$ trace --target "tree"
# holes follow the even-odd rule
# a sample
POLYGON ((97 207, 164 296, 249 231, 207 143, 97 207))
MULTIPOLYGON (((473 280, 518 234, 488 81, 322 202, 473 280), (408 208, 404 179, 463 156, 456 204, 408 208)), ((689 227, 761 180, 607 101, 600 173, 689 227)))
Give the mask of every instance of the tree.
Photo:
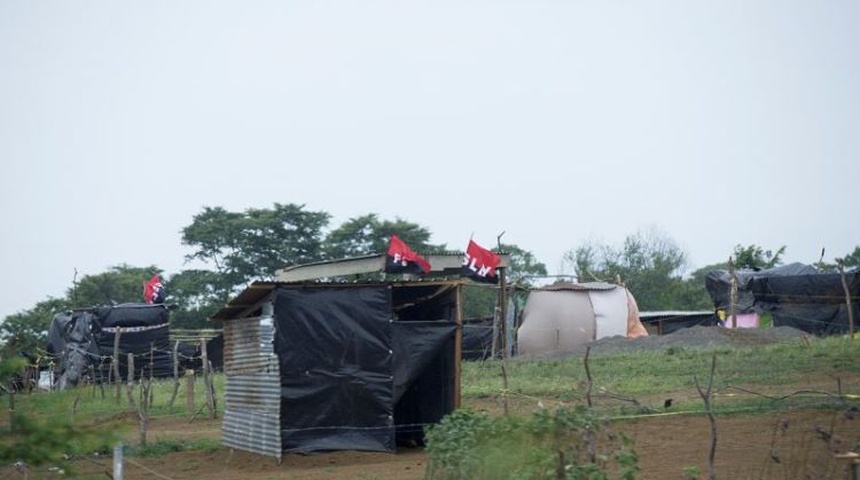
POLYGON ((221 285, 230 285, 230 291, 218 293, 228 295, 236 288, 256 279, 273 277, 276 271, 286 266, 322 260, 322 229, 327 226, 330 217, 329 213, 306 211, 304 205, 275 203, 271 209, 248 209, 243 212, 230 212, 221 207, 204 207, 203 211, 193 217, 192 223, 182 229, 182 243, 195 249, 193 253, 186 256, 186 260, 199 260, 214 267, 223 278, 221 285))
POLYGON ((431 232, 426 228, 398 217, 393 221, 379 219, 378 215, 374 213, 352 218, 330 232, 326 237, 323 248, 327 259, 337 259, 384 253, 387 251, 390 234, 395 234, 414 250, 420 253, 431 253, 445 251, 445 245, 436 245, 429 243, 431 232))
POLYGON ((189 269, 180 272, 170 277, 165 286, 176 309, 171 312, 171 326, 175 328, 187 328, 191 329, 212 328, 212 324, 208 322, 208 318, 215 314, 229 299, 227 295, 232 289, 232 285, 225 284, 223 278, 216 272, 207 270, 189 269))
POLYGON ((733 254, 736 269, 748 269, 753 270, 768 269, 780 265, 782 262, 781 256, 785 253, 786 246, 782 246, 774 252, 770 250, 765 250, 761 247, 757 245, 742 246, 739 244, 735 246, 733 254))
POLYGON ((643 310, 665 310, 679 307, 677 297, 683 281, 683 275, 686 264, 686 254, 667 236, 657 229, 628 236, 620 248, 589 243, 565 253, 565 261, 571 263, 580 282, 593 281, 613 282, 620 279, 636 297, 639 307, 643 310))
POLYGON ((156 266, 136 267, 122 264, 108 268, 106 272, 83 276, 75 285, 67 290, 67 301, 76 308, 119 304, 119 303, 143 302, 143 284, 154 275, 162 273, 156 266))
POLYGON ((531 283, 530 277, 547 275, 547 270, 545 265, 537 260, 533 253, 522 248, 514 244, 502 244, 499 249, 493 249, 498 252, 504 252, 509 254, 511 263, 507 273, 509 281, 527 285, 531 283))
POLYGON ((44 350, 47 340, 47 332, 55 315, 64 311, 69 310, 71 306, 67 299, 49 298, 38 303, 32 308, 6 317, 0 326, 0 340, 7 348, 30 355, 36 355, 40 348, 44 350))

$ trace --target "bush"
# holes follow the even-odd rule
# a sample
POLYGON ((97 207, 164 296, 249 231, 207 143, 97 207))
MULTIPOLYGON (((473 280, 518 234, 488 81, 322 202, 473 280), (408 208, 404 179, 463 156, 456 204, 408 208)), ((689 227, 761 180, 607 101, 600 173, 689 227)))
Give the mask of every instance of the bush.
POLYGON ((606 424, 585 408, 579 407, 537 412, 530 417, 492 417, 486 414, 462 410, 453 413, 426 431, 428 463, 427 479, 432 480, 532 480, 552 479, 559 480, 606 480, 613 477, 625 480, 634 480, 639 471, 638 458, 632 448, 632 440, 624 435, 617 435, 607 431, 606 424))

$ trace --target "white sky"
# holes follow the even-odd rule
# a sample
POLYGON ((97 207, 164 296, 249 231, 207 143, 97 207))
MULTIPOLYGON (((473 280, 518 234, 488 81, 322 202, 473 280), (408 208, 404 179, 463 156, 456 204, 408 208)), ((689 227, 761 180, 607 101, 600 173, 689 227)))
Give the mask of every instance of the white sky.
POLYGON ((347 1, 3 1, 0 5, 0 215, 3 221, 0 255, 0 318, 66 292, 74 275, 97 274, 116 264, 157 265, 172 274, 184 268, 180 231, 205 204, 235 210, 294 202, 334 214, 332 227, 351 217, 375 212, 388 220, 398 216, 429 228, 435 241, 462 250, 472 232, 478 242, 492 247, 496 234, 534 253, 554 273, 560 273, 561 255, 590 239, 615 245, 640 229, 658 227, 689 254, 691 269, 727 259, 734 245, 788 246, 786 261, 814 262, 825 245, 828 259, 850 252, 860 241, 860 204, 856 196, 860 163, 860 2, 791 0, 600 2, 523 0, 347 1))

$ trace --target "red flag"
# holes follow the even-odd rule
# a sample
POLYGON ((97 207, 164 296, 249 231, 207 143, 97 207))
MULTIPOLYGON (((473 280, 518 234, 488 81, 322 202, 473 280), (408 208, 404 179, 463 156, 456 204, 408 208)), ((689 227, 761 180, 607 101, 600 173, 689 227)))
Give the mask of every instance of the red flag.
POLYGON ((392 233, 390 236, 386 262, 385 271, 389 273, 425 273, 431 271, 431 266, 429 262, 415 252, 398 237, 392 233))
POLYGON ((499 256, 492 252, 480 246, 470 239, 464 258, 462 268, 464 275, 469 277, 476 281, 488 283, 498 283, 498 278, 496 270, 501 260, 499 256))
POLYGON ((158 275, 154 275, 144 286, 144 290, 143 294, 145 302, 149 304, 158 303, 164 303, 165 297, 165 291, 158 275))

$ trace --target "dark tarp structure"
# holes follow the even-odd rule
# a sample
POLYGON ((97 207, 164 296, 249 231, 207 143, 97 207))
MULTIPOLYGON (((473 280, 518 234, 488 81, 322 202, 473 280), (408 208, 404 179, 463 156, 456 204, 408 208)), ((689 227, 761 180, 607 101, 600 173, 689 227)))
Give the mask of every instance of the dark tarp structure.
MULTIPOLYGON (((736 313, 750 313, 754 312, 755 297, 749 287, 750 283, 754 278, 802 275, 814 275, 819 273, 814 267, 798 263, 789 264, 769 269, 755 270, 736 270, 736 274, 738 286, 736 313)), ((706 288, 717 310, 729 310, 731 302, 730 298, 731 276, 727 270, 716 270, 707 274, 705 280, 706 288)))
POLYGON ((212 318, 224 321, 224 370, 226 377, 225 411, 221 434, 225 446, 278 457, 284 452, 355 450, 392 452, 400 445, 422 445, 425 427, 434 424, 460 405, 459 374, 462 335, 459 326, 461 281, 439 280, 404 281, 326 282, 254 282, 212 318))
POLYGON ((462 355, 462 359, 467 361, 484 360, 488 359, 492 357, 492 349, 494 329, 493 325, 494 319, 490 317, 465 322, 463 326, 462 355))
POLYGON ((714 326, 719 325, 719 319, 713 311, 664 311, 662 312, 640 312, 640 319, 642 323, 651 334, 663 335, 673 333, 681 329, 697 326, 714 326))
MULTIPOLYGON (((739 313, 773 313, 773 326, 789 326, 817 335, 843 334, 848 331, 848 313, 840 274, 833 273, 819 273, 815 267, 798 263, 791 264, 766 270, 736 272, 738 279, 738 304, 735 310, 739 313)), ((706 287, 717 309, 729 311, 731 278, 726 270, 710 272, 706 277, 706 287)), ((855 318, 860 318, 860 278, 860 272, 846 272, 846 279, 851 297, 855 318)))
POLYGON ((56 370, 57 378, 57 388, 61 389, 74 386, 85 376, 94 373, 97 381, 106 381, 110 376, 110 359, 113 355, 115 338, 119 330, 119 364, 121 379, 128 378, 128 353, 135 355, 135 376, 151 374, 156 377, 173 376, 173 363, 169 338, 169 311, 164 305, 156 304, 130 303, 106 307, 100 307, 57 314, 49 328, 47 352, 58 357, 56 370))
POLYGON ((279 358, 281 385, 281 427, 282 449, 286 452, 304 452, 324 450, 344 450, 394 451, 398 443, 415 444, 421 442, 425 425, 437 422, 455 407, 455 380, 456 289, 435 285, 399 288, 385 285, 343 287, 279 288, 274 297, 275 351, 279 358))
MULTIPOLYGON (((804 275, 756 277, 750 282, 749 288, 755 298, 755 305, 760 311, 771 312, 773 316, 774 326, 790 326, 817 335, 845 334, 848 330, 848 311, 845 299, 845 293, 840 274, 833 273, 804 275)), ((860 318, 860 272, 846 273, 846 280, 852 301, 853 315, 855 319, 860 318)))

